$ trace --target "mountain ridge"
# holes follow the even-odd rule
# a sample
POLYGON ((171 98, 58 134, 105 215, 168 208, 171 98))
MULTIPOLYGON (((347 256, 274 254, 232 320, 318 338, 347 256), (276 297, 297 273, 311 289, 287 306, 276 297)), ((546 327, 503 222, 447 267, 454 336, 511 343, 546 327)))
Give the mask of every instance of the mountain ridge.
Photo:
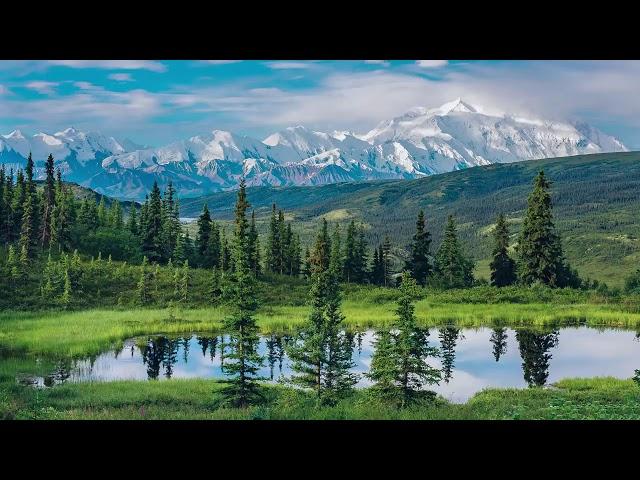
POLYGON ((458 98, 435 108, 416 107, 390 120, 383 121, 364 135, 341 130, 329 133, 310 130, 301 125, 275 132, 262 140, 221 130, 215 130, 155 148, 142 148, 129 140, 119 141, 96 132, 82 132, 72 127, 53 134, 39 133, 29 139, 19 130, 0 136, 0 162, 18 168, 31 150, 36 161, 41 163, 50 152, 66 178, 98 192, 119 198, 142 200, 156 179, 162 187, 171 180, 184 197, 235 189, 243 175, 249 186, 319 185, 352 181, 417 178, 475 166, 551 157, 629 150, 621 141, 585 123, 571 124, 492 113, 458 98))

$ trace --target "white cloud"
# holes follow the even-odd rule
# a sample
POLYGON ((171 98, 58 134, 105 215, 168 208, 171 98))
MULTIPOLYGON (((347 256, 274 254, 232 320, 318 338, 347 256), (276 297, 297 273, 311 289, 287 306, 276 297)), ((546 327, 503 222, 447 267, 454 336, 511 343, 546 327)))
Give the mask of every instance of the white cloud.
POLYGON ((168 69, 165 65, 157 61, 147 60, 47 60, 48 65, 63 66, 80 69, 85 68, 114 69, 134 70, 139 69, 148 70, 156 72, 164 72, 168 69))
POLYGON ((268 68, 279 70, 280 69, 307 69, 312 67, 311 63, 302 62, 283 61, 271 62, 267 63, 268 68))
POLYGON ((416 63, 419 66, 423 68, 435 68, 445 66, 449 63, 447 60, 417 60, 416 63))
POLYGON ((109 79, 121 82, 129 82, 133 81, 133 79, 129 73, 113 73, 108 76, 109 79))
POLYGON ((93 125, 108 128, 126 129, 130 127, 138 127, 140 122, 148 120, 162 112, 161 103, 158 97, 143 90, 134 90, 126 92, 111 92, 97 88, 89 90, 83 90, 75 94, 66 96, 33 100, 27 103, 14 100, 0 102, 0 108, 4 115, 24 120, 30 123, 33 129, 52 130, 56 128, 63 128, 69 124, 80 125, 93 125))
POLYGON ((74 82, 73 85, 79 89, 84 90, 89 90, 97 88, 97 87, 89 82, 81 81, 77 81, 79 82, 74 82))
POLYGON ((365 63, 370 64, 374 64, 381 65, 385 67, 389 66, 390 64, 390 62, 386 60, 364 60, 365 63))
POLYGON ((35 91, 41 94, 50 95, 54 93, 54 88, 60 84, 58 82, 40 81, 32 81, 25 84, 25 87, 35 91))

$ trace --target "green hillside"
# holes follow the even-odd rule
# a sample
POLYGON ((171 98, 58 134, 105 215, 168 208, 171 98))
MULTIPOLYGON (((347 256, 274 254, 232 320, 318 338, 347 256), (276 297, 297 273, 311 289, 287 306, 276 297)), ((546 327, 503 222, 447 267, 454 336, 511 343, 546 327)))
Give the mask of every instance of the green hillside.
MULTIPOLYGON (((425 209, 428 225, 437 248, 446 216, 451 213, 456 217, 460 234, 469 254, 477 261, 476 276, 488 277, 487 266, 491 248, 491 232, 496 215, 501 211, 507 215, 515 242, 534 175, 542 168, 552 181, 555 217, 569 261, 582 275, 619 286, 625 275, 640 266, 640 229, 638 222, 640 211, 640 152, 628 152, 577 156, 479 167, 413 180, 337 184, 315 187, 264 187, 248 189, 248 196, 260 220, 259 225, 263 230, 273 201, 298 223, 304 240, 310 238, 320 217, 344 223, 354 218, 364 221, 368 228, 369 241, 378 243, 388 234, 397 246, 396 255, 401 258, 414 229, 415 217, 420 207, 425 209)), ((205 201, 216 219, 230 219, 236 192, 223 192, 198 198, 181 200, 181 216, 197 217, 205 201)))

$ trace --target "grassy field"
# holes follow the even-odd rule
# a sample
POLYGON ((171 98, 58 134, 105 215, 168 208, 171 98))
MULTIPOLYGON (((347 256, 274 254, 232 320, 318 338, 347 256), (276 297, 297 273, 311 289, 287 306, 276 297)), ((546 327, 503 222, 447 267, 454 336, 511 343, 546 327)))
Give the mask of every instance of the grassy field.
POLYGON ((275 419, 404 419, 481 419, 485 420, 530 419, 640 419, 640 388, 633 381, 608 378, 562 380, 549 389, 536 388, 522 389, 491 389, 480 392, 464 404, 452 404, 440 399, 398 411, 370 398, 366 390, 359 391, 338 403, 335 407, 317 407, 311 395, 278 386, 268 387, 265 404, 243 410, 218 407, 220 383, 210 380, 125 381, 104 383, 67 384, 44 390, 28 389, 13 385, 6 391, 0 390, 0 413, 4 418, 25 419, 275 419))
MULTIPOLYGON (((127 338, 144 334, 219 331, 223 319, 229 312, 228 307, 219 307, 184 309, 97 309, 74 312, 0 312, 0 346, 14 351, 52 355, 79 356, 97 353, 127 338)), ((640 312, 632 311, 619 304, 561 303, 455 303, 456 296, 452 292, 419 301, 416 305, 416 316, 423 325, 438 325, 452 323, 465 327, 500 324, 513 327, 524 326, 575 325, 606 326, 632 328, 640 328, 640 312)), ((377 293, 358 290, 347 297, 342 309, 347 327, 357 329, 387 325, 394 316, 395 305, 392 299, 396 292, 383 290, 377 293)), ((309 307, 304 305, 265 305, 257 313, 257 322, 263 332, 292 330, 303 324, 308 319, 309 307)), ((468 293, 467 301, 474 297, 468 293)))
MULTIPOLYGON (((457 419, 564 418, 640 418, 640 389, 631 381, 610 379, 564 380, 554 389, 492 390, 481 392, 462 405, 451 404, 441 399, 400 412, 370 400, 366 390, 359 391, 333 408, 317 408, 308 395, 278 386, 267 387, 267 404, 245 410, 217 409, 219 383, 212 380, 125 381, 58 385, 48 389, 34 389, 15 382, 20 371, 36 375, 50 373, 59 358, 93 356, 134 336, 160 333, 177 334, 220 331, 222 321, 229 312, 229 305, 207 307, 157 308, 104 307, 74 311, 0 312, 0 418, 103 419, 113 418, 134 419, 242 419, 261 418, 284 419, 457 419)), ((497 288, 480 286, 469 289, 443 291, 423 290, 416 306, 416 315, 422 324, 432 326, 454 323, 461 327, 491 326, 538 327, 580 325, 621 327, 640 329, 640 311, 638 298, 587 291, 538 288, 497 288)), ((308 319, 309 309, 306 300, 306 283, 283 280, 260 290, 261 306, 255 317, 262 332, 294 330, 308 319)), ((397 289, 344 285, 343 311, 348 328, 358 329, 387 325, 394 316, 397 289)))

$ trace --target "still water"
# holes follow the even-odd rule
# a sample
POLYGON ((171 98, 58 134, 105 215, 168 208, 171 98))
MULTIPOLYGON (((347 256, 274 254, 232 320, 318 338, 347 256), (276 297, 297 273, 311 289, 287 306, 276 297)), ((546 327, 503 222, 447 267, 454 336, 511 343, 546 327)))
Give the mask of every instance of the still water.
MULTIPOLYGON (((634 376, 634 370, 640 368, 640 347, 639 334, 627 330, 580 328, 565 328, 548 332, 490 328, 462 329, 450 328, 430 329, 429 344, 439 349, 440 357, 428 359, 431 365, 442 369, 443 380, 430 388, 451 402, 464 402, 477 392, 487 387, 509 387, 524 388, 530 385, 547 385, 563 378, 609 376, 628 378, 634 376)), ((122 348, 106 352, 96 357, 78 361, 60 361, 54 372, 46 377, 32 377, 32 382, 43 387, 63 382, 106 381, 126 379, 147 380, 161 380, 171 378, 224 378, 225 351, 220 347, 228 337, 203 334, 183 337, 152 336, 126 340, 122 348)), ((273 334, 261 338, 259 351, 266 358, 260 375, 273 382, 292 374, 285 351, 286 344, 290 336, 273 334)), ((368 371, 373 351, 374 331, 352 333, 354 372, 362 374, 368 371)), ((358 386, 363 387, 369 385, 369 381, 361 374, 358 386)))

